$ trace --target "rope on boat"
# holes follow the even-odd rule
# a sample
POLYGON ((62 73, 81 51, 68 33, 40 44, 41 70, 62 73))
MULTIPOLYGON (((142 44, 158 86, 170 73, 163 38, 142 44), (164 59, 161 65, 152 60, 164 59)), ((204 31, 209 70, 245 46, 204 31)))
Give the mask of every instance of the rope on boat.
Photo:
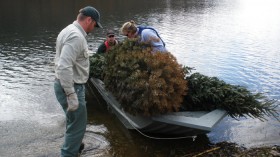
POLYGON ((148 138, 159 140, 170 140, 179 139, 192 138, 194 142, 197 137, 196 135, 192 136, 188 136, 174 137, 156 137, 150 136, 144 133, 135 127, 130 121, 131 120, 128 120, 129 124, 138 132, 142 135, 148 138))

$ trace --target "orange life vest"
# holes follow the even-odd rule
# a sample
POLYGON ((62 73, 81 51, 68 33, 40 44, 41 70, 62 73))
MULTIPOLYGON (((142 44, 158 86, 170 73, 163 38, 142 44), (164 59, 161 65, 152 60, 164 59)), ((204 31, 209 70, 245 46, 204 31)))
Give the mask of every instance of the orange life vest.
MULTIPOLYGON (((106 53, 110 48, 110 46, 108 41, 106 39, 105 43, 106 49, 106 53)), ((115 46, 118 42, 119 41, 115 40, 114 44, 115 46)))

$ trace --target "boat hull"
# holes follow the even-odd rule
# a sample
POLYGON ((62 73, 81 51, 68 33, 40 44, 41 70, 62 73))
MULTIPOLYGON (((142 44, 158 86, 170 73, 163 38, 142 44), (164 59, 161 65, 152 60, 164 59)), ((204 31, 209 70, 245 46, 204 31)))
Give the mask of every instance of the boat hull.
POLYGON ((94 78, 89 78, 88 85, 92 87, 94 86, 103 98, 114 113, 122 123, 127 129, 135 129, 135 130, 147 133, 170 135, 193 135, 204 134, 210 132, 216 124, 220 122, 227 114, 227 112, 223 110, 218 109, 211 111, 194 111, 174 112, 162 115, 156 116, 150 116, 150 117, 139 115, 132 115, 124 111, 121 106, 115 98, 110 92, 105 89, 105 85, 101 80, 94 78))

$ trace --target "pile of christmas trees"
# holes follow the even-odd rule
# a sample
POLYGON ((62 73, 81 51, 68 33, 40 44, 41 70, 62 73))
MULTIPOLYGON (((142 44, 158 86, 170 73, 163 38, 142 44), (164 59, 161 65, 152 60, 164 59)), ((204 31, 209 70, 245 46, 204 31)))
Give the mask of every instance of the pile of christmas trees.
POLYGON ((107 90, 113 93, 124 109, 126 111, 132 114, 140 114, 148 116, 181 110, 193 111, 204 110, 211 110, 219 108, 227 111, 230 116, 234 118, 250 116, 254 118, 265 119, 265 116, 273 116, 277 118, 278 114, 276 108, 277 105, 275 100, 268 100, 260 93, 254 94, 242 86, 237 86, 228 84, 218 78, 205 76, 199 73, 190 73, 193 68, 184 67, 178 63, 175 57, 170 53, 151 53, 151 48, 147 45, 139 43, 135 40, 124 40, 123 42, 114 47, 107 53, 103 55, 94 54, 90 59, 91 64, 90 71, 91 77, 99 78, 103 81, 107 90))

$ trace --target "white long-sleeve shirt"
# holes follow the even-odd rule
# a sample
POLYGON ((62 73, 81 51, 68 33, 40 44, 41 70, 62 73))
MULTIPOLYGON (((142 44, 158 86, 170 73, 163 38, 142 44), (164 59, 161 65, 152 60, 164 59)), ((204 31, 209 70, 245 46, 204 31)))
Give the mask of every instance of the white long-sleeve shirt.
POLYGON ((60 32, 57 38, 56 45, 55 68, 55 75, 59 80, 66 93, 74 92, 74 83, 82 84, 87 82, 89 75, 89 59, 87 42, 85 38, 87 34, 78 22, 74 21, 73 23, 69 25, 60 32))

